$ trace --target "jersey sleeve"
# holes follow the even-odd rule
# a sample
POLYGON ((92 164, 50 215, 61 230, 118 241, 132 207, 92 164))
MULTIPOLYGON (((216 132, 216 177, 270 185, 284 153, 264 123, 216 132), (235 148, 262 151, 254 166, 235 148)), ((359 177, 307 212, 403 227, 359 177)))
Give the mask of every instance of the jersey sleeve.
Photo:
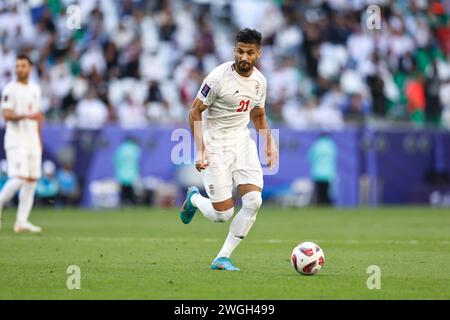
POLYGON ((14 105, 12 87, 10 86, 6 86, 3 91, 2 93, 1 100, 1 109, 14 109, 14 105))
POLYGON ((40 87, 38 85, 36 88, 36 103, 38 112, 42 112, 42 92, 40 87))
POLYGON ((201 86, 200 90, 198 91, 197 98, 202 101, 204 105, 209 106, 214 103, 220 91, 220 82, 214 77, 210 75, 206 77, 201 86))
POLYGON ((255 107, 260 108, 264 108, 265 106, 266 99, 267 93, 267 87, 265 79, 264 80, 262 84, 260 89, 261 91, 259 101, 256 102, 255 107))

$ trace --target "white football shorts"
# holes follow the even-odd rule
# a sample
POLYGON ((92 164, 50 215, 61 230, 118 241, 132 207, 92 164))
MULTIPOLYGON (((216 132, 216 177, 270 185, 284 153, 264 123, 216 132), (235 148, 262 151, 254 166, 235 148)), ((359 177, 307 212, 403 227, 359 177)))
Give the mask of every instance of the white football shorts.
POLYGON ((41 154, 31 153, 26 150, 22 148, 13 148, 6 151, 8 177, 19 177, 37 179, 41 178, 41 166, 42 156, 41 154))
POLYGON ((232 147, 218 147, 214 148, 207 146, 209 158, 209 166, 202 172, 202 176, 205 189, 210 199, 214 203, 223 201, 232 197, 232 193, 233 185, 236 186, 243 184, 253 184, 263 189, 263 174, 260 161, 259 161, 257 148, 254 140, 248 136, 241 141, 236 142, 232 147))

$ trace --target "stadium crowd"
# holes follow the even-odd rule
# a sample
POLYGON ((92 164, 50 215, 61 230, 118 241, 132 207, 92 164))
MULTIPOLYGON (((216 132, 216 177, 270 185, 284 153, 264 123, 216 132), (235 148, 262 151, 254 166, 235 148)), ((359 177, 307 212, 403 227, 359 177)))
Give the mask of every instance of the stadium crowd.
POLYGON ((340 128, 349 123, 363 125, 371 121, 378 123, 397 121, 450 128, 450 1, 416 0, 407 1, 323 0, 298 1, 294 0, 219 0, 151 0, 96 0, 1 0, 0 5, 0 90, 14 77, 15 57, 19 52, 29 53, 35 63, 33 78, 40 81, 43 92, 42 106, 47 120, 81 128, 100 128, 108 123, 117 123, 126 128, 140 128, 151 124, 185 124, 187 113, 204 76, 220 63, 233 59, 234 32, 243 27, 254 27, 261 31, 264 39, 259 67, 268 80, 267 110, 270 120, 296 128, 340 128), (380 7, 380 29, 371 29, 367 23, 373 13, 366 13, 370 3, 380 7), (81 28, 74 28, 69 19, 76 19, 66 8, 74 3, 81 9, 81 28))

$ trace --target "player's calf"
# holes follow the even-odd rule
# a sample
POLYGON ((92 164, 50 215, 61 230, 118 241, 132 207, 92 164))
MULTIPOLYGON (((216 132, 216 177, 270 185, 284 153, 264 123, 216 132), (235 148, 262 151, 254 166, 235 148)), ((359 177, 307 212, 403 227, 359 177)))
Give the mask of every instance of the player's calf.
POLYGON ((242 208, 236 216, 230 228, 234 233, 236 237, 240 237, 242 239, 246 236, 254 223, 256 219, 257 213, 261 206, 262 202, 261 192, 256 191, 252 191, 245 194, 242 198, 242 208))
POLYGON ((222 248, 218 254, 216 258, 229 258, 232 253, 242 240, 246 237, 254 223, 255 222, 257 213, 262 203, 261 193, 258 191, 253 191, 245 194, 242 198, 242 207, 233 220, 230 225, 229 233, 222 248))

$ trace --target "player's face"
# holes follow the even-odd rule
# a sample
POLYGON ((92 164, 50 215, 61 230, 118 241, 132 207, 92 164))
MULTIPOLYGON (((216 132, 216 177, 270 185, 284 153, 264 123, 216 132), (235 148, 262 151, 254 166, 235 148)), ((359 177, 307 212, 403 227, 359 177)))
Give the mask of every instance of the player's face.
POLYGON ((260 47, 256 44, 250 44, 238 42, 234 48, 235 60, 236 67, 240 72, 244 73, 248 72, 252 70, 260 56, 260 47))
POLYGON ((28 79, 31 69, 31 64, 25 59, 18 59, 16 62, 16 75, 19 81, 20 80, 24 80, 28 79))

